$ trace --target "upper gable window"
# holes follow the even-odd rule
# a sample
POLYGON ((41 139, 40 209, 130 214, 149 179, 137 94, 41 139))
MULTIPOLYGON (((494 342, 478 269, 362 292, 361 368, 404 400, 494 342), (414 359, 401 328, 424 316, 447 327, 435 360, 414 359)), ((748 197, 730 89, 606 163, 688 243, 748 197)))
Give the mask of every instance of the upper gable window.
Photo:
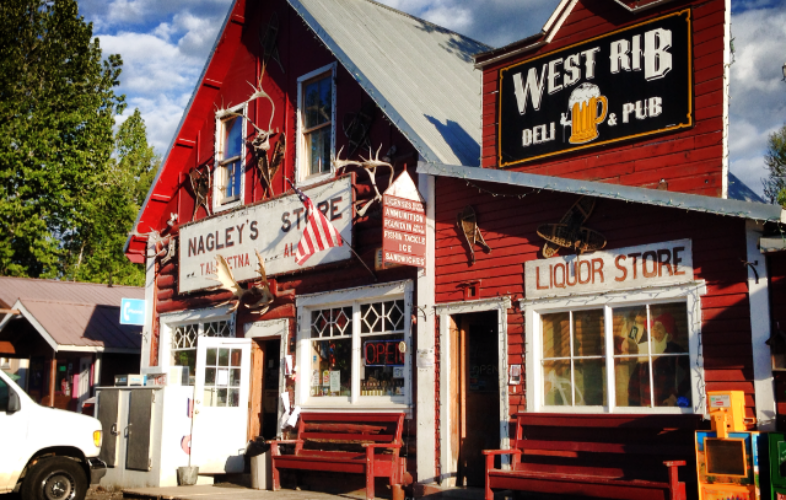
POLYGON ((334 153, 335 135, 335 87, 334 82, 336 65, 332 64, 298 78, 298 97, 299 109, 298 124, 299 132, 298 165, 298 180, 309 182, 322 178, 331 173, 332 169, 331 159, 334 153))
MULTIPOLYGON (((245 154, 245 121, 243 116, 231 115, 220 116, 217 120, 217 126, 216 165, 214 183, 214 210, 220 211, 242 203, 244 182, 243 169, 245 154)), ((230 111, 236 113, 245 114, 245 107, 240 107, 230 111)))

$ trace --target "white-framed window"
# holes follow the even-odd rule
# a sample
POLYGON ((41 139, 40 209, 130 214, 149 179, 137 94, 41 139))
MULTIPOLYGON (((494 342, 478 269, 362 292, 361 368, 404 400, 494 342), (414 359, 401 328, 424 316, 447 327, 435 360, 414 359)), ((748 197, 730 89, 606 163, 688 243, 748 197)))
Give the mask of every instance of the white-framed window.
POLYGON ((336 63, 332 63, 298 78, 298 137, 297 162, 297 180, 305 185, 319 181, 331 175, 333 170, 332 159, 335 154, 336 93, 335 86, 336 63))
POLYGON ((160 358, 164 366, 188 366, 190 384, 193 385, 196 373, 196 367, 197 345, 199 337, 213 337, 234 338, 235 316, 228 312, 227 305, 217 310, 213 309, 198 310, 180 313, 161 314, 161 331, 160 358))
POLYGON ((298 402, 302 407, 319 408, 408 408, 411 404, 411 334, 412 286, 411 280, 389 284, 364 287, 298 297, 298 322, 297 355, 300 376, 296 388, 298 402))
POLYGON ((214 211, 222 211, 242 204, 244 189, 244 171, 246 152, 246 126, 245 119, 232 113, 241 114, 247 116, 247 103, 229 110, 229 112, 218 115, 216 121, 216 153, 213 186, 214 211))
POLYGON ((527 345, 527 403, 529 411, 619 413, 705 413, 703 365, 701 353, 701 307, 699 298, 705 291, 703 283, 687 285, 530 301, 522 300, 521 305, 525 313, 527 345))

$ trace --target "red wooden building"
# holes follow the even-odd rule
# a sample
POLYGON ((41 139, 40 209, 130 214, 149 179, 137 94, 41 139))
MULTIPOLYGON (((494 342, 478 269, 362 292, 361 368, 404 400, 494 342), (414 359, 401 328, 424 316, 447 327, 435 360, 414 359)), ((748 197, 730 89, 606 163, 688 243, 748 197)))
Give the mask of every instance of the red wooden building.
MULTIPOLYGON (((146 299, 150 307, 144 334, 142 372, 150 375, 172 373, 172 367, 185 366, 195 389, 193 431, 183 438, 201 475, 240 472, 238 458, 250 439, 280 436, 283 423, 293 410, 348 413, 405 412, 404 455, 411 473, 416 474, 417 449, 415 352, 417 348, 415 331, 428 323, 414 321, 425 274, 414 267, 384 265, 382 198, 394 179, 415 197, 429 193, 415 172, 419 159, 464 165, 476 162, 480 152, 478 83, 480 74, 473 66, 472 55, 490 48, 470 39, 367 0, 251 2, 235 0, 125 248, 130 260, 147 265, 146 299), (301 190, 340 233, 344 244, 314 254, 299 265, 295 259, 306 224, 304 204, 290 188, 289 182, 301 190), (370 357, 366 353, 392 352, 391 346, 401 354, 370 357)), ((433 463, 433 452, 427 449, 425 461, 433 463)))
POLYGON ((730 4, 725 0, 691 1, 563 0, 539 34, 475 57, 476 67, 483 70, 483 131, 481 169, 422 161, 417 173, 433 176, 435 197, 434 289, 438 327, 434 330, 435 382, 428 390, 436 403, 434 425, 435 475, 445 483, 483 484, 484 462, 479 450, 509 447, 512 415, 527 411, 559 416, 628 414, 662 416, 707 414, 707 391, 738 390, 745 392, 746 415, 753 429, 772 430, 776 423, 776 399, 768 340, 783 320, 783 252, 762 254, 760 239, 786 222, 781 207, 735 199, 727 163, 729 30, 730 4))

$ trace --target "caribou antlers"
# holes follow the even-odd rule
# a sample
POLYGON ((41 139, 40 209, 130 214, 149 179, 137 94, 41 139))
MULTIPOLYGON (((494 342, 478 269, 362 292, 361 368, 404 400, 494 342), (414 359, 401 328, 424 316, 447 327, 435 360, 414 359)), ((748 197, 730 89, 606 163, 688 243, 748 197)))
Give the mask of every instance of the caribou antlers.
POLYGON ((257 160, 257 167, 261 176, 265 180, 264 193, 267 197, 272 196, 272 180, 277 172, 283 160, 285 147, 285 136, 281 134, 273 152, 272 159, 267 158, 270 147, 270 138, 278 134, 278 129, 274 132, 272 126, 275 113, 275 104, 273 100, 263 89, 262 84, 265 68, 264 63, 259 77, 257 86, 247 82, 254 90, 246 102, 250 102, 258 98, 266 98, 270 103, 272 108, 269 123, 267 130, 263 130, 250 120, 245 114, 236 112, 225 112, 225 115, 242 117, 256 129, 256 136, 249 142, 257 160))
POLYGON ((389 186, 393 183, 394 170, 392 165, 379 159, 379 155, 382 145, 380 145, 374 157, 370 156, 373 151, 369 150, 369 159, 361 157, 362 162, 351 160, 343 160, 339 158, 343 150, 343 146, 339 151, 333 163, 337 171, 345 167, 353 166, 362 168, 367 174, 375 191, 376 195, 357 211, 358 215, 362 217, 373 202, 382 200, 382 196, 380 193, 376 183, 376 171, 377 167, 386 167, 390 169, 390 175, 388 185, 389 186))

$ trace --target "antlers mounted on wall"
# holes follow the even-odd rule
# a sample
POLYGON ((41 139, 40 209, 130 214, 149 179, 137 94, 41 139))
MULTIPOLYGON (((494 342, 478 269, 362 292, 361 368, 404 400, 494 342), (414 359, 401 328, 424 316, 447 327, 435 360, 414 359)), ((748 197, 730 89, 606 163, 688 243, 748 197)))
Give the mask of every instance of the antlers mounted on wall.
POLYGON ((218 305, 217 307, 233 302, 230 311, 235 311, 240 303, 248 295, 252 295, 260 298, 255 302, 250 304, 243 304, 250 309, 258 309, 253 313, 260 314, 264 314, 275 299, 270 290, 264 266, 264 261, 258 251, 256 251, 258 262, 257 273, 261 275, 262 281, 260 285, 252 285, 246 290, 236 281, 229 265, 222 255, 216 255, 216 263, 215 274, 210 278, 220 283, 216 288, 226 290, 232 292, 233 296, 230 300, 218 305))
POLYGON ((371 154, 373 152, 369 150, 369 159, 361 157, 362 161, 348 160, 342 160, 340 157, 343 147, 339 151, 333 163, 336 169, 337 176, 339 174, 339 170, 346 167, 353 166, 361 168, 368 175, 375 192, 375 197, 368 201, 366 204, 359 208, 357 212, 360 217, 364 216, 371 204, 377 201, 381 202, 382 196, 376 184, 376 169, 379 167, 387 167, 390 171, 390 175, 388 185, 389 187, 393 182, 394 170, 391 163, 380 160, 379 155, 382 146, 381 144, 373 158, 371 154))
POLYGON ((259 98, 266 98, 270 103, 272 108, 267 129, 263 129, 258 126, 245 114, 234 111, 229 111, 223 108, 217 112, 218 117, 233 116, 242 117, 255 128, 256 134, 249 144, 257 161, 257 167, 264 182, 264 196, 269 197, 273 196, 272 181, 279 169, 283 161, 285 150, 285 135, 281 133, 273 150, 272 157, 268 157, 270 149, 270 139, 280 134, 278 130, 273 131, 273 122, 276 107, 272 98, 264 91, 262 83, 265 72, 264 63, 256 86, 247 81, 253 91, 245 103, 248 103, 259 98))

